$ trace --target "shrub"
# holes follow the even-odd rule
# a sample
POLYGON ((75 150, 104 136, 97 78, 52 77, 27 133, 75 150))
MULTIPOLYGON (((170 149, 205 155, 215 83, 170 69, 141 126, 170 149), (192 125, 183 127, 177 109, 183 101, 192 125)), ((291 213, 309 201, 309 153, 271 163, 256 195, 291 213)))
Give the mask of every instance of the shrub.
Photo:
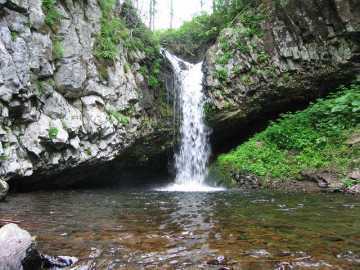
MULTIPOLYGON (((225 178, 231 178, 231 172, 249 172, 265 179, 287 179, 291 177, 297 177, 301 171, 311 169, 332 168, 341 173, 345 173, 355 157, 359 155, 358 148, 352 148, 344 143, 349 135, 355 132, 359 132, 360 114, 360 84, 354 84, 348 87, 341 87, 339 93, 331 95, 326 99, 320 99, 304 111, 282 115, 278 121, 271 123, 267 129, 257 134, 252 138, 229 153, 219 156, 213 167, 225 178)), ((347 181, 348 185, 353 184, 347 181)))

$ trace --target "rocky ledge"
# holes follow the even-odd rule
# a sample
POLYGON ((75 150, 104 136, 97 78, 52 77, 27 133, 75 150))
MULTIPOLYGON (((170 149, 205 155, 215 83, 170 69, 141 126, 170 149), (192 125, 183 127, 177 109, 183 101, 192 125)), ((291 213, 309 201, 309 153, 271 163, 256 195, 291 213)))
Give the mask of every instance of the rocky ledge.
POLYGON ((360 6, 358 2, 349 0, 325 0, 321 1, 313 0, 299 1, 295 0, 281 1, 260 0, 261 4, 256 10, 249 9, 244 11, 237 16, 232 25, 222 31, 215 45, 208 50, 203 67, 205 75, 204 83, 208 97, 208 101, 205 108, 209 124, 214 128, 214 143, 220 143, 234 137, 238 142, 248 134, 248 130, 257 127, 264 121, 275 117, 280 113, 301 108, 318 97, 324 95, 341 84, 349 83, 359 76, 360 68, 360 6))
MULTIPOLYGON (((157 152, 166 152, 172 137, 167 135, 171 125, 171 111, 168 107, 164 85, 169 71, 163 64, 158 87, 151 87, 144 75, 144 66, 150 61, 144 51, 136 48, 129 50, 122 43, 118 44, 118 53, 112 61, 102 61, 97 55, 95 48, 102 21, 102 11, 98 1, 57 1, 54 6, 48 7, 40 0, 21 1, 1 0, 0 6, 0 179, 7 180, 18 179, 22 183, 28 183, 22 177, 39 176, 51 184, 50 176, 78 167, 84 169, 116 159, 121 164, 125 160, 124 156, 136 155, 128 149, 135 149, 137 145, 151 141, 157 152), (59 19, 55 26, 48 14, 50 9, 59 19), (156 143, 159 139, 159 133, 163 134, 162 141, 167 140, 161 148, 156 143)), ((128 20, 122 6, 116 6, 113 13, 124 21, 128 20)), ((152 155, 152 151, 142 152, 138 159, 145 160, 152 155)))

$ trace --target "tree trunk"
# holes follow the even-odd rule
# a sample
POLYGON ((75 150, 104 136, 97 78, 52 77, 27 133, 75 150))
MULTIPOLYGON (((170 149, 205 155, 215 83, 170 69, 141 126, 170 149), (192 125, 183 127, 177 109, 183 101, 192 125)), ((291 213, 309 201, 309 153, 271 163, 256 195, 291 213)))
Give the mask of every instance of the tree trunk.
POLYGON ((174 11, 173 0, 170 0, 170 29, 173 29, 173 23, 174 15, 174 11))

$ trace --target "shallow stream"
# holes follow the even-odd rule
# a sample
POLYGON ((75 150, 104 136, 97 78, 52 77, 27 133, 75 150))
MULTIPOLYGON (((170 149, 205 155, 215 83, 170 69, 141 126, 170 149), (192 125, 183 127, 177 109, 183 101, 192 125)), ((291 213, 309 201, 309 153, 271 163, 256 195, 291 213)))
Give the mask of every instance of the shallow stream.
POLYGON ((94 190, 39 192, 11 195, 6 203, 0 204, 0 214, 1 218, 21 221, 21 226, 37 236, 40 250, 50 255, 68 255, 80 257, 82 265, 92 265, 97 269, 221 269, 222 265, 232 269, 360 269, 360 198, 338 194, 316 194, 246 193, 235 191, 227 191, 208 193, 192 193, 158 192, 150 190, 126 190, 111 188, 94 190))

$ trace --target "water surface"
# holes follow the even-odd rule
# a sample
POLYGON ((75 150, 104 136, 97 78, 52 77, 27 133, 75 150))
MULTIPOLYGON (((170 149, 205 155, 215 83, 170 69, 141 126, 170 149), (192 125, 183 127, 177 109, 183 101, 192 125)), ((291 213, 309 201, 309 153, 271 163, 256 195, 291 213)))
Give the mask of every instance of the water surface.
POLYGON ((360 198, 338 194, 295 194, 245 193, 233 191, 206 193, 188 193, 158 192, 146 190, 119 190, 113 188, 98 190, 40 192, 24 194, 14 194, 9 197, 7 203, 0 204, 0 217, 6 219, 21 220, 21 226, 37 236, 40 250, 51 255, 70 255, 79 257, 82 264, 91 264, 97 269, 221 269, 221 263, 232 269, 360 269, 360 198))

